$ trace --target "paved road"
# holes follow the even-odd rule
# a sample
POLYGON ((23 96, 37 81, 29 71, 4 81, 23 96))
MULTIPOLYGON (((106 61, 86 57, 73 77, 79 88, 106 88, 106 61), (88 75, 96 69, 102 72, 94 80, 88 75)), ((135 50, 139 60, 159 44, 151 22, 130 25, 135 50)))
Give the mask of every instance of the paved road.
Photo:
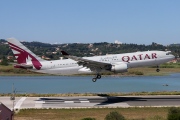
MULTIPOLYGON (((32 108, 84 108, 103 107, 142 107, 146 106, 157 107, 161 107, 180 106, 180 96, 176 95, 172 95, 174 96, 127 96, 111 97, 93 96, 89 96, 83 97, 85 96, 79 97, 16 97, 15 101, 14 106, 15 109, 32 108)), ((10 99, 10 97, 0 97, 0 102, 1 102, 11 109, 13 108, 13 103, 10 99)))

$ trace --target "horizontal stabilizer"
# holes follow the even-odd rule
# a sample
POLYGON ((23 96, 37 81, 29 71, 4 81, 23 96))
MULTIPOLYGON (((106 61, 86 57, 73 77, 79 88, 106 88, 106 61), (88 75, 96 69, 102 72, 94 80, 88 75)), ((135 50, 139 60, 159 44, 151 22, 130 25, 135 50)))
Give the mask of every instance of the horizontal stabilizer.
POLYGON ((32 69, 33 67, 33 65, 21 64, 14 64, 14 67, 17 68, 32 69))

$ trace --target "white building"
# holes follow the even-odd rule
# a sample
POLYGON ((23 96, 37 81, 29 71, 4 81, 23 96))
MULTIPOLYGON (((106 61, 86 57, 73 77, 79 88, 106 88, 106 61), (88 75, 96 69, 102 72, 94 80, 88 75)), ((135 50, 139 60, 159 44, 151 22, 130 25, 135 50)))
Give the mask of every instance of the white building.
POLYGON ((114 43, 117 44, 121 44, 123 43, 117 40, 116 39, 114 43))

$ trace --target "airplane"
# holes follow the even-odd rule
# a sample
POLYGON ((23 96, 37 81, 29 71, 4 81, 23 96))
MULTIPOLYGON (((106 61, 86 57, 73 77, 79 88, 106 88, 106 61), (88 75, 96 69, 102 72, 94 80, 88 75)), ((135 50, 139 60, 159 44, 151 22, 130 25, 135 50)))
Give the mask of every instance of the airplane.
POLYGON ((119 54, 105 55, 101 56, 85 57, 80 57, 74 56, 69 54, 64 51, 61 51, 62 55, 69 59, 56 60, 52 60, 50 61, 44 60, 37 56, 21 43, 17 40, 14 38, 8 38, 7 41, 9 45, 12 50, 14 55, 17 60, 17 64, 14 65, 15 68, 21 68, 28 69, 35 72, 51 74, 66 75, 89 73, 94 73, 96 74, 94 78, 92 78, 92 82, 96 82, 96 80, 101 78, 101 74, 108 71, 109 72, 118 73, 127 72, 129 68, 132 68, 146 66, 157 66, 156 72, 160 72, 159 66, 160 64, 165 63, 175 58, 175 56, 171 54, 171 51, 150 51, 138 52, 119 54))

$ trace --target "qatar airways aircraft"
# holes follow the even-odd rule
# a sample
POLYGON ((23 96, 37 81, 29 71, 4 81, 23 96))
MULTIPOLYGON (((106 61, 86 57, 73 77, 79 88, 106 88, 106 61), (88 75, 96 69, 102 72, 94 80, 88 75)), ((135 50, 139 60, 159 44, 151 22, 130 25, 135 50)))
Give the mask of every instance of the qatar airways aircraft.
POLYGON ((159 72, 159 65, 163 63, 167 62, 175 58, 171 53, 170 51, 151 51, 137 52, 120 54, 106 55, 102 56, 84 57, 78 57, 70 55, 64 51, 61 51, 64 56, 68 58, 69 59, 58 60, 54 60, 48 61, 44 60, 37 56, 17 40, 13 38, 9 38, 8 40, 7 38, 8 43, 14 54, 17 60, 17 64, 14 65, 15 68, 21 68, 28 69, 35 72, 52 74, 67 75, 73 74, 92 73, 96 73, 96 76, 91 80, 94 82, 98 79, 102 78, 101 77, 101 73, 103 72, 107 72, 108 71, 116 73, 127 72, 128 68, 132 68, 146 66, 152 66, 150 65, 157 66, 157 67, 156 71, 159 72))

